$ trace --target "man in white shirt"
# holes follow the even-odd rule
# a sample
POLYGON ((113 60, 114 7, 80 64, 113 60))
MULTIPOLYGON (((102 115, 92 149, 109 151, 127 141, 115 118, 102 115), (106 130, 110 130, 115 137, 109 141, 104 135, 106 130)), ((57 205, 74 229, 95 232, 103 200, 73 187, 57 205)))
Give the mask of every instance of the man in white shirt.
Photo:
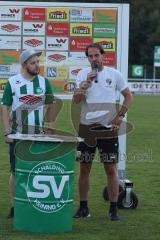
POLYGON ((84 142, 80 143, 77 150, 78 150, 79 155, 78 159, 80 162, 79 189, 80 205, 78 210, 74 216, 74 218, 89 217, 90 215, 88 204, 89 176, 96 149, 98 148, 100 158, 103 163, 107 178, 108 184, 108 191, 110 204, 109 213, 109 218, 112 222, 120 219, 117 213, 117 203, 119 191, 119 181, 117 172, 118 152, 118 129, 132 101, 132 95, 127 85, 120 72, 112 68, 107 67, 103 65, 103 58, 104 50, 101 45, 95 43, 88 45, 85 52, 91 66, 80 71, 77 77, 77 86, 73 98, 76 103, 81 103, 81 113, 79 131, 79 136, 85 139, 84 142), (117 91, 121 92, 124 98, 123 104, 118 112, 116 109, 116 99, 117 91))

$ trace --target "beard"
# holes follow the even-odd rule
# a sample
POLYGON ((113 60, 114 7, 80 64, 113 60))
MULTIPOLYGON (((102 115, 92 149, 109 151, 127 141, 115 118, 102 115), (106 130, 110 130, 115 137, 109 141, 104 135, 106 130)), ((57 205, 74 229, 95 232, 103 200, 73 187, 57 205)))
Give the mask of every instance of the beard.
POLYGON ((35 76, 39 74, 40 70, 39 67, 37 70, 33 71, 31 71, 31 70, 27 68, 28 69, 26 69, 28 74, 32 76, 35 76))

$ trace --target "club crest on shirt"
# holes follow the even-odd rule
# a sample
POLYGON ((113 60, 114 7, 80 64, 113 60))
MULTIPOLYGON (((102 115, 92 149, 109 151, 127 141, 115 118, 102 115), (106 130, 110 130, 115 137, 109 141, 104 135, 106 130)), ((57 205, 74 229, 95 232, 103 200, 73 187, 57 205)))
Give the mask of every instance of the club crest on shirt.
POLYGON ((106 86, 108 87, 112 87, 112 79, 108 78, 106 80, 106 86))
POLYGON ((39 87, 37 87, 36 90, 36 94, 40 94, 43 93, 43 89, 39 87))

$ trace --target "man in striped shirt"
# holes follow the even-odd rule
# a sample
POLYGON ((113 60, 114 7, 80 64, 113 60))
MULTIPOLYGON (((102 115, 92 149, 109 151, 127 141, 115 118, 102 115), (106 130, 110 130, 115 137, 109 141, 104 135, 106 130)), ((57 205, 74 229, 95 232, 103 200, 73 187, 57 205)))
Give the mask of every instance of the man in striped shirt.
POLYGON ((11 200, 11 207, 10 212, 8 217, 13 219, 14 215, 14 183, 15 161, 15 142, 11 139, 7 138, 10 133, 37 134, 42 132, 44 125, 44 116, 47 125, 48 133, 50 133, 53 128, 53 123, 55 119, 54 99, 51 86, 48 80, 38 74, 40 70, 39 63, 39 57, 42 53, 31 49, 22 52, 20 56, 20 61, 22 68, 22 73, 21 73, 10 78, 7 83, 3 94, 2 103, 2 118, 3 126, 4 130, 5 142, 9 144, 9 148, 11 171, 10 180, 9 180, 11 200), (46 113, 44 106, 47 105, 46 113), (9 110, 11 106, 11 117, 9 110))

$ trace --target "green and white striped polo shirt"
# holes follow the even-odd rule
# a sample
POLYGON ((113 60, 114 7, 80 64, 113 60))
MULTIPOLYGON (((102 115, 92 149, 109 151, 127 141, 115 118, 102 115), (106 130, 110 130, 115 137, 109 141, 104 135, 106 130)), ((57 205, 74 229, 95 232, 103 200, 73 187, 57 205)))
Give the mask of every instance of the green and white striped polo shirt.
POLYGON ((24 133, 28 133, 32 134, 35 133, 39 133, 43 125, 44 111, 44 104, 52 104, 54 100, 53 94, 52 92, 52 88, 48 80, 43 77, 39 75, 35 77, 32 81, 25 79, 21 73, 10 78, 7 83, 4 91, 2 101, 2 105, 11 106, 12 110, 11 115, 11 127, 14 132, 24 133))

